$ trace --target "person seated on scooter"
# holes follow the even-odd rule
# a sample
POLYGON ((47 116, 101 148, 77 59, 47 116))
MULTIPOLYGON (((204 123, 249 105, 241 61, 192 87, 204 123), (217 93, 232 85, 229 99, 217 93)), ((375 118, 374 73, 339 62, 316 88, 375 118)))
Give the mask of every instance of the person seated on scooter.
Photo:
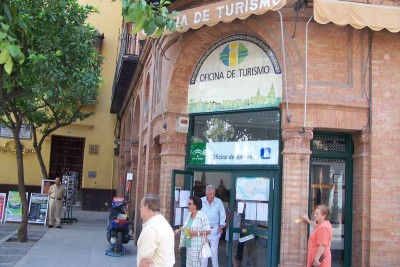
POLYGON ((140 206, 140 214, 143 221, 143 228, 138 240, 137 267, 158 266, 173 267, 175 263, 174 239, 174 232, 167 220, 160 214, 160 197, 155 194, 146 194, 141 201, 140 206))

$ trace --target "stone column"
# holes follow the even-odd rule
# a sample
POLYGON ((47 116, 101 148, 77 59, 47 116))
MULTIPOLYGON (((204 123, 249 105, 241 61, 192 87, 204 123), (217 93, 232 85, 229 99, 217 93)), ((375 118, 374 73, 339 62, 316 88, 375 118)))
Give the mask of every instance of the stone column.
POLYGON ((371 132, 358 132, 352 136, 354 145, 353 164, 353 218, 357 218, 357 222, 353 223, 352 258, 352 262, 353 266, 365 267, 370 266, 370 248, 371 226, 371 141, 371 132))
POLYGON ((280 267, 292 267, 299 266, 303 267, 306 265, 307 243, 307 223, 295 223, 295 219, 307 213, 309 192, 309 171, 311 150, 310 149, 310 142, 314 136, 311 128, 284 127, 282 134, 284 148, 282 153, 283 157, 282 174, 282 207, 281 230, 280 267))
POLYGON ((186 145, 187 139, 185 134, 177 133, 164 133, 160 135, 161 152, 160 155, 161 159, 160 178, 160 192, 159 192, 161 199, 161 211, 168 220, 170 216, 170 208, 171 186, 172 170, 174 169, 183 170, 185 166, 186 149, 186 145))

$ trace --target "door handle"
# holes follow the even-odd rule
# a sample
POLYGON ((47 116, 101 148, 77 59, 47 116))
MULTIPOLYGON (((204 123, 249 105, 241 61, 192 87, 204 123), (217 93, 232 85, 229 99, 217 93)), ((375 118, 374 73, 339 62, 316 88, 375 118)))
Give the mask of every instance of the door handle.
POLYGON ((248 229, 244 228, 241 230, 242 234, 247 234, 247 230, 248 229))

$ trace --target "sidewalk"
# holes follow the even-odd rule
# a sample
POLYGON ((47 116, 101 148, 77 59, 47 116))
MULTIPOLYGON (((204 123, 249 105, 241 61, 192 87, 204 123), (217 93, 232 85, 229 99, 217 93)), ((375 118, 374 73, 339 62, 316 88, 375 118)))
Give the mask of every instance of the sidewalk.
POLYGON ((106 212, 83 211, 78 207, 73 207, 72 216, 79 221, 70 224, 66 223, 62 224, 62 229, 53 228, 49 229, 44 235, 26 254, 22 259, 17 262, 16 267, 51 267, 55 266, 62 267, 90 267, 94 266, 98 267, 119 266, 136 266, 136 248, 133 240, 123 246, 126 248, 126 254, 121 257, 113 257, 105 255, 105 252, 110 246, 106 239, 106 232, 108 213, 106 212))

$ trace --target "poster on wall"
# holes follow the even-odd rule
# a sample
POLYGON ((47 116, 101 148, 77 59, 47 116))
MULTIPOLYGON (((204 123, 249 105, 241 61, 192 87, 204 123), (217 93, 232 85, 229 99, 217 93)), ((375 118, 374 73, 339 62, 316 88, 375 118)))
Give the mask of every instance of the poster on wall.
MULTIPOLYGON (((7 204, 6 206, 5 221, 16 222, 21 222, 22 218, 22 205, 20 197, 18 191, 9 191, 8 196, 7 204)), ((26 193, 26 197, 28 197, 28 193, 26 193)))
POLYGON ((32 223, 41 224, 45 225, 46 221, 48 206, 48 197, 50 197, 46 194, 31 193, 30 201, 29 205, 28 222, 28 223, 32 223))
POLYGON ((191 78, 188 94, 188 112, 192 113, 213 112, 218 111, 248 109, 271 107, 278 107, 282 99, 282 72, 278 61, 273 51, 267 44, 257 37, 245 34, 237 34, 224 38, 209 48, 203 55, 197 64, 191 78))
POLYGON ((49 189, 51 185, 55 184, 55 180, 43 179, 42 178, 41 190, 41 194, 48 194, 49 189))
POLYGON ((6 193, 0 193, 0 223, 3 223, 4 212, 6 201, 6 193))
MULTIPOLYGON (((31 139, 31 126, 27 124, 22 124, 20 131, 19 136, 21 139, 31 139)), ((0 137, 13 138, 13 135, 11 129, 6 126, 3 123, 0 127, 0 137)))
MULTIPOLYGON (((236 200, 249 201, 269 201, 269 179, 264 177, 238 177, 236 181, 236 200)), ((256 207, 253 208, 256 209, 256 207)))

